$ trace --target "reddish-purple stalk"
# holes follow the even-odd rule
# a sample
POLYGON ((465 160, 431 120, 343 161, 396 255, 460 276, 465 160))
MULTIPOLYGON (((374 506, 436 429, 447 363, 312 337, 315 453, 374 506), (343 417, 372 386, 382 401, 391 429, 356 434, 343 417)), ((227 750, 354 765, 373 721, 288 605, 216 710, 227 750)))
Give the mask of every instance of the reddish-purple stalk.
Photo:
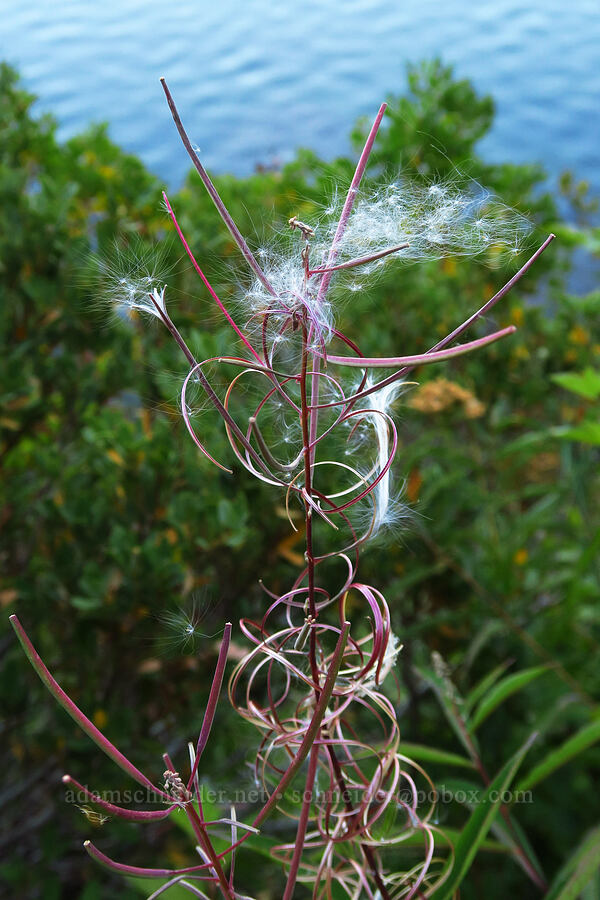
POLYGON ((182 124, 179 114, 164 78, 160 80, 172 115, 183 144, 207 191, 225 224, 249 266, 264 286, 272 296, 277 296, 275 292, 238 229, 222 201, 215 187, 199 159, 182 124))
POLYGON ((266 819, 279 799, 306 758, 317 738, 318 733, 330 699, 333 692, 336 680, 341 664, 350 628, 350 622, 345 622, 339 634, 338 640, 326 678, 315 707, 314 713, 297 752, 280 781, 263 808, 253 821, 253 825, 257 827, 266 819))
MULTIPOLYGON (((303 443, 305 492, 310 499, 312 492, 312 468, 314 461, 311 452, 311 444, 309 420, 310 416, 307 396, 308 332, 306 318, 302 325, 302 348, 300 386, 301 396, 301 422, 303 443)), ((312 533, 312 507, 309 500, 305 500, 305 532, 309 614, 316 622, 318 615, 315 600, 315 570, 312 533)), ((294 871, 294 884, 302 854, 308 815, 310 807, 310 801, 302 807, 291 866, 294 871)), ((316 658, 316 629, 311 627, 309 637, 309 662, 315 685, 315 696, 318 702, 319 694, 318 666, 316 658)), ((389 900, 389 895, 380 877, 374 855, 370 847, 364 845, 363 849, 368 859, 383 900, 389 900)), ((312 797, 317 768, 318 752, 317 748, 314 765, 309 766, 304 789, 304 797, 312 797)), ((333 747, 328 746, 327 751, 334 766, 342 794, 345 797, 346 787, 333 747)), ((291 896, 289 891, 293 890, 293 884, 289 878, 286 890, 286 897, 291 896)))
MULTIPOLYGON (((371 152, 382 120, 388 105, 384 102, 380 108, 371 128, 360 156, 344 203, 330 250, 323 266, 331 270, 325 273, 321 280, 317 297, 317 304, 324 301, 332 276, 331 266, 335 265, 339 245, 346 229, 371 152)), ((317 355, 314 362, 314 373, 312 377, 311 392, 311 407, 313 411, 310 428, 310 445, 314 447, 318 424, 318 410, 320 381, 319 377, 320 365, 320 359, 317 355)), ((314 450, 311 450, 311 457, 314 461, 314 450)))
POLYGON ((32 666, 55 699, 79 726, 99 747, 110 758, 124 771, 137 782, 163 799, 170 800, 169 795, 160 789, 123 755, 85 715, 63 690, 46 667, 26 633, 17 616, 13 614, 8 618, 32 666))
POLYGON ((210 860, 212 869, 216 874, 223 897, 227 900, 235 900, 234 892, 222 868, 220 859, 218 858, 204 824, 200 819, 192 803, 188 803, 185 807, 186 814, 200 845, 210 860))
POLYGON ((365 265, 375 261, 380 260, 399 251, 409 247, 409 243, 405 242, 396 246, 374 253, 357 258, 335 265, 329 265, 323 268, 309 269, 307 273, 309 277, 320 274, 327 274, 356 267, 365 265))
MULTIPOLYGON (((224 897, 228 900, 233 900, 234 895, 225 876, 204 824, 198 816, 191 801, 183 797, 175 797, 165 790, 160 789, 124 756, 85 715, 64 691, 50 673, 28 637, 16 615, 11 615, 10 621, 33 667, 54 698, 76 722, 115 763, 139 783, 150 790, 163 801, 170 802, 166 810, 129 810, 103 800, 100 796, 90 791, 70 776, 63 776, 63 783, 75 785, 92 802, 114 815, 132 821, 148 822, 165 818, 177 807, 182 806, 201 845, 209 858, 224 897)), ((227 623, 221 645, 217 665, 210 692, 203 723, 198 740, 196 758, 189 784, 194 780, 198 760, 208 740, 222 683, 231 633, 231 623, 227 623)), ((169 755, 165 753, 164 758, 169 770, 174 773, 175 769, 169 755)))
MULTIPOLYGON (((302 346, 300 388, 301 394, 301 421, 303 444, 305 490, 310 499, 312 492, 312 468, 314 464, 314 457, 311 451, 311 442, 309 421, 311 416, 307 398, 308 334, 306 318, 302 326, 302 346)), ((305 503, 305 533, 309 612, 311 617, 316 621, 318 614, 315 601, 315 570, 312 535, 312 507, 308 500, 305 503)), ((294 875, 295 880, 301 857, 310 802, 302 807, 291 866, 295 868, 294 875)), ((366 844, 360 844, 369 862, 374 877, 383 900, 389 900, 389 894, 380 876, 373 850, 366 844)), ((316 657, 316 629, 311 626, 309 638, 309 662, 315 684, 318 685, 318 667, 316 657)), ((333 747, 328 744, 327 752, 336 773, 336 777, 343 797, 347 792, 346 784, 333 747)), ((318 753, 317 749, 314 766, 309 766, 304 791, 304 797, 312 797, 317 767, 318 753)), ((319 699, 319 690, 315 686, 315 697, 319 699)), ((289 879, 287 890, 293 887, 289 879)), ((349 811, 353 812, 351 804, 349 811)), ((316 417, 316 411, 312 414, 316 417)))
POLYGON ((409 356, 389 357, 350 357, 327 354, 328 362, 351 367, 361 368, 394 368, 398 366, 407 366, 414 367, 448 360, 480 348, 512 334, 516 331, 516 326, 508 326, 500 330, 462 345, 447 349, 409 356))
POLYGON ((208 741, 212 727, 222 685, 230 642, 232 628, 231 623, 227 623, 221 644, 217 663, 206 707, 203 721, 197 743, 194 763, 189 778, 187 786, 188 791, 192 788, 201 756, 208 741))
MULTIPOLYGON (((454 339, 459 336, 484 315, 498 302, 505 297, 547 248, 555 238, 555 234, 550 234, 515 275, 491 298, 478 310, 453 331, 430 348, 426 353, 431 353, 443 349, 454 339)), ((401 379, 411 372, 415 365, 408 365, 379 382, 365 389, 361 389, 345 400, 356 402, 401 379)), ((329 403, 311 407, 311 409, 325 409, 340 405, 340 400, 329 403)))
POLYGON ((320 745, 317 739, 311 749, 305 787, 297 830, 297 835, 292 858, 289 869, 283 900, 292 900, 302 856, 312 801, 319 757, 320 745))

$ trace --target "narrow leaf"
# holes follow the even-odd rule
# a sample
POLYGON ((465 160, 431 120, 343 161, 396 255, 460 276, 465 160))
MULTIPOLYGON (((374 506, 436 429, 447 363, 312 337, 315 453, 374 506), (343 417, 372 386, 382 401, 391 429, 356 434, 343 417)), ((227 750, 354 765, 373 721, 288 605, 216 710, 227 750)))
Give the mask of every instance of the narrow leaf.
POLYGON ((478 850, 483 843, 494 819, 498 813, 502 802, 502 795, 509 788, 524 757, 537 735, 533 734, 505 765, 493 780, 462 830, 459 838, 455 845, 454 861, 448 860, 447 867, 451 874, 435 900, 448 900, 459 887, 468 871, 478 850))
POLYGON ((430 763, 438 763, 445 766, 452 766, 473 769, 474 765, 469 759, 454 753, 437 749, 423 745, 402 742, 400 746, 400 753, 410 759, 430 763))
POLYGON ((517 785, 517 790, 528 790, 543 780, 559 768, 581 753, 600 739, 600 717, 590 722, 556 749, 547 754, 517 785))
POLYGON ((588 421, 583 422, 579 425, 563 430, 559 436, 564 439, 577 441, 595 446, 600 444, 600 422, 588 421))
POLYGON ((469 713, 481 699, 492 687, 510 664, 510 661, 505 661, 499 665, 485 675, 474 687, 465 698, 464 703, 465 711, 469 713))
POLYGON ((469 723, 471 729, 476 730, 485 720, 503 701, 523 688, 532 681, 548 670, 549 666, 536 666, 510 675, 503 679, 484 696, 469 723))
POLYGON ((545 900, 577 900, 583 890, 600 869, 600 826, 592 830, 583 840, 575 852, 559 872, 551 886, 545 900))
MULTIPOLYGON (((444 827, 434 831, 436 847, 454 847, 460 838, 460 830, 450 827, 444 827)), ((510 853, 511 849, 497 841, 489 839, 484 841, 481 845, 480 850, 506 855, 510 853)), ((423 847, 423 835, 420 830, 416 830, 402 840, 402 847, 423 847)))
POLYGON ((463 701, 456 691, 454 697, 452 693, 455 689, 453 684, 445 681, 433 671, 416 665, 415 670, 432 688, 442 708, 451 727, 459 741, 463 746, 470 758, 473 758, 474 752, 478 752, 477 738, 470 734, 465 721, 463 711, 463 701))

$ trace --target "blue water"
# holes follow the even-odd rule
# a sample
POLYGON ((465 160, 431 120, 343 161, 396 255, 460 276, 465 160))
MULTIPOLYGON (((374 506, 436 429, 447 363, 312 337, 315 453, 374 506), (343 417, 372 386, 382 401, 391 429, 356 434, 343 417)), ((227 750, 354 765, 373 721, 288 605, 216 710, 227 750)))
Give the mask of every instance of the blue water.
POLYGON ((419 5, 398 0, 307 0, 295 3, 270 0, 175 0, 171 4, 154 0, 20 0, 1 0, 0 55, 20 68, 26 86, 40 97, 38 109, 52 111, 60 122, 60 137, 69 137, 93 121, 108 121, 113 140, 138 155, 170 186, 178 186, 189 165, 172 124, 157 78, 166 76, 194 142, 200 147, 204 161, 215 172, 249 173, 256 164, 290 160, 298 146, 309 146, 326 158, 348 151, 348 132, 359 114, 373 114, 386 94, 405 88, 405 63, 438 55, 454 65, 459 76, 471 78, 479 91, 492 93, 498 105, 494 129, 479 148, 488 160, 541 161, 552 178, 568 167, 600 193, 600 2, 596 0, 503 0, 472 2, 421 0, 419 5))

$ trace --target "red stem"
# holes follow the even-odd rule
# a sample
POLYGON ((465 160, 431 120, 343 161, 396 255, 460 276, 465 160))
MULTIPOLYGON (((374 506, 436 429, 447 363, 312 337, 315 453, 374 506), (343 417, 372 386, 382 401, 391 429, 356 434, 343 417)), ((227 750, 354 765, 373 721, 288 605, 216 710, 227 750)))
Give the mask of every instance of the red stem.
MULTIPOLYGON (((376 136, 387 107, 385 102, 380 108, 365 143, 346 197, 345 201, 326 262, 327 267, 334 266, 337 255, 337 248, 345 231, 369 157, 371 153, 376 136)), ((320 358, 315 356, 313 366, 313 373, 311 381, 311 406, 313 410, 310 423, 310 444, 314 446, 317 431, 320 378, 319 374, 320 358)), ((317 304, 324 300, 333 274, 329 272, 324 274, 321 280, 317 297, 317 304)), ((311 449, 311 458, 314 459, 315 451, 311 449)))
POLYGON ((199 842, 209 858, 213 869, 217 877, 221 891, 226 900, 234 900, 235 895, 224 873, 218 857, 213 847, 209 836, 204 825, 195 810, 192 803, 188 803, 185 807, 186 814, 190 823, 199 842))
POLYGON ((80 727, 100 748, 109 757, 138 783, 151 790, 159 796, 171 801, 171 797, 157 787, 118 750, 85 715, 60 686, 46 667, 26 633, 17 616, 13 614, 9 618, 20 642, 30 662, 38 675, 55 699, 80 727))
POLYGON ((202 165, 187 135, 171 94, 164 78, 160 79, 173 118, 183 144, 193 164, 201 178, 207 191, 225 224, 250 267, 270 294, 276 297, 276 293, 270 284, 238 229, 220 197, 208 174, 202 165))
POLYGON ((187 785, 187 790, 191 789, 198 767, 199 761, 209 737, 222 685, 226 664, 232 629, 232 623, 226 623, 213 679, 197 744, 194 764, 187 785))
POLYGON ((295 885, 301 860, 310 811, 318 762, 319 750, 319 745, 316 740, 311 750, 302 806, 297 832, 294 850, 285 890, 283 900, 292 900, 295 885))

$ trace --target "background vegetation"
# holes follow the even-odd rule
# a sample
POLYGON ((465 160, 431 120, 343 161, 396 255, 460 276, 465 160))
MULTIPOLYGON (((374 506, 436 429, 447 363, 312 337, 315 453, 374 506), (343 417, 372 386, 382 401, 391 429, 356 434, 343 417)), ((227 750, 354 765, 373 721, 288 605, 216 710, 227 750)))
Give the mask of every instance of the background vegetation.
MULTIPOLYGON (((5 714, 2 863, 5 896, 26 898, 140 896, 91 864, 80 848, 93 827, 79 809, 61 803, 64 770, 97 789, 129 788, 44 692, 5 625, 9 613, 17 611, 53 673, 139 767, 158 771, 162 749, 179 755, 199 726, 215 642, 208 637, 187 654, 174 644, 165 650, 162 617, 198 597, 207 608, 206 633, 264 604, 257 578, 267 572, 276 591, 290 580, 300 553, 276 498, 237 469, 233 479, 210 467, 185 435, 175 398, 185 368, 165 333, 134 320, 110 319, 99 260, 111 260, 117 246, 154 265, 157 241, 176 313, 194 351, 206 358, 230 345, 230 338, 175 240, 160 203, 162 182, 112 143, 101 125, 59 145, 51 117, 37 118, 14 70, 0 68, 1 498, 1 705, 5 714)), ((533 731, 541 732, 520 773, 534 800, 514 810, 549 881, 599 818, 595 785, 600 774, 600 717, 599 497, 600 292, 575 297, 566 290, 573 248, 581 255, 598 249, 598 231, 586 224, 591 205, 571 176, 562 180, 570 225, 561 222, 539 166, 489 165, 477 156, 477 142, 493 124, 493 102, 437 62, 411 70, 407 96, 393 97, 368 175, 373 182, 399 170, 427 177, 472 176, 533 220, 530 250, 553 229, 560 237, 498 310, 496 323, 519 325, 517 335, 484 351, 417 374, 419 384, 402 402, 397 471, 413 514, 401 529, 363 555, 362 575, 386 593, 404 649, 398 667, 400 720, 406 741, 461 753, 459 720, 467 721, 488 770, 495 773, 533 731), (431 651, 445 658, 456 693, 431 673, 431 651), (507 676, 545 665, 517 684, 507 676)), ((526 252, 508 260, 492 250, 484 257, 387 268, 366 299, 340 297, 340 318, 372 353, 420 352, 476 308, 526 259, 526 252)), ((351 157, 325 162, 306 149, 280 171, 259 170, 249 178, 218 177, 218 188, 243 233, 256 235, 256 245, 292 213, 309 222, 337 185, 348 183, 353 167, 351 157)), ((241 261, 193 173, 173 200, 183 229, 222 297, 234 295, 241 261)), ((231 712, 223 699, 202 774, 210 787, 249 787, 245 766, 257 739, 231 712)), ((181 864, 188 840, 166 824, 146 830, 110 821, 96 840, 121 859, 181 864)), ((480 852, 461 891, 464 898, 541 895, 515 864, 489 851, 480 852)), ((450 767, 439 759, 426 763, 438 785, 481 785, 472 767, 450 767)), ((259 897, 278 897, 278 868, 261 858, 259 897)), ((441 806, 440 824, 459 829, 469 812, 455 801, 441 806)), ((216 456, 227 455, 219 427, 208 412, 203 426, 216 456)), ((256 861, 247 853, 247 883, 256 891, 256 861)), ((351 138, 360 143, 360 122, 351 138)))

